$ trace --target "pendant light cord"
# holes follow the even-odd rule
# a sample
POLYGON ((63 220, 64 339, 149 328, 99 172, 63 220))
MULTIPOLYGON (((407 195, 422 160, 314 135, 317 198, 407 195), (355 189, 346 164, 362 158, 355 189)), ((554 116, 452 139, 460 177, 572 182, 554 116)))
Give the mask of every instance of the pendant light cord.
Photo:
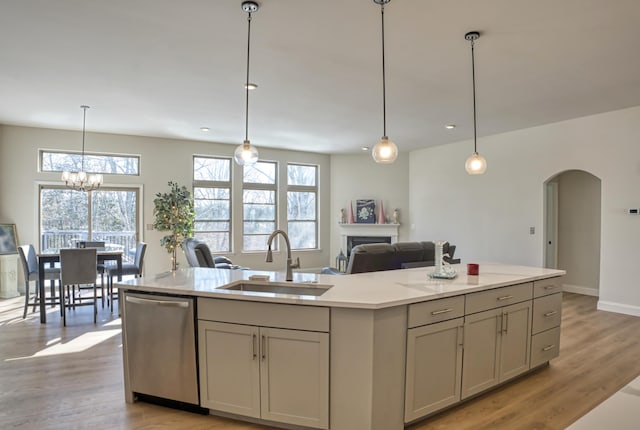
POLYGON ((81 167, 81 171, 85 171, 84 167, 85 149, 85 135, 86 115, 86 111, 89 107, 84 105, 80 107, 83 109, 83 120, 82 141, 82 150, 81 167))
POLYGON ((245 88, 246 94, 245 117, 245 141, 248 141, 249 111, 249 78, 250 56, 250 51, 251 29, 251 22, 252 14, 249 10, 247 19, 248 23, 247 51, 247 62, 246 79, 245 88))
POLYGON ((383 97, 383 137, 387 137, 386 126, 386 85, 385 62, 385 40, 384 27, 385 29, 384 22, 384 4, 381 4, 381 11, 382 45, 382 63, 383 97))
POLYGON ((472 68, 472 77, 473 99, 473 116, 474 138, 474 153, 477 153, 477 133, 476 128, 477 130, 476 113, 476 96, 475 73, 474 49, 474 39, 471 39, 471 46, 472 68))

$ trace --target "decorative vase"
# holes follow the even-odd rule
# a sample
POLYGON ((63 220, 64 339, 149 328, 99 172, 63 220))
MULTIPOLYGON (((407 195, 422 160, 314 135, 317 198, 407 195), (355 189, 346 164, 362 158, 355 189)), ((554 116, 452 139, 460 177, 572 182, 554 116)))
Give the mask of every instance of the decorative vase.
POLYGON ((350 200, 349 207, 349 211, 348 222, 349 224, 353 224, 355 223, 354 218, 352 203, 350 200))
POLYGON ((380 202, 378 214, 378 224, 385 224, 386 222, 383 205, 382 199, 380 202))

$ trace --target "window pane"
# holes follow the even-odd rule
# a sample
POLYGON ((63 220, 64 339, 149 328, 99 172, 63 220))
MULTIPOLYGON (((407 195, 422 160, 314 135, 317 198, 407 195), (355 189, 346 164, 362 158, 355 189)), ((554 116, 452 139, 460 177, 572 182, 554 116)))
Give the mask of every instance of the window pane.
POLYGON ((66 247, 75 247, 75 243, 79 240, 88 240, 88 193, 64 189, 41 189, 41 250, 44 251, 66 247))
POLYGON ((194 199, 230 199, 230 188, 198 187, 194 187, 194 199))
POLYGON ((195 223, 194 230, 199 231, 208 231, 213 232, 228 231, 230 227, 230 223, 222 221, 197 221, 196 219, 195 223))
POLYGON ((291 245, 293 249, 313 249, 317 247, 316 240, 316 222, 288 222, 288 234, 290 239, 291 245))
POLYGON ((243 179, 244 183, 267 184, 276 184, 276 163, 272 162, 258 162, 251 166, 245 166, 243 170, 243 179))
POLYGON ((230 174, 231 166, 230 159, 213 158, 203 157, 194 157, 194 180, 219 181, 227 182, 230 181, 230 174))
MULTIPOLYGON (((101 154, 85 154, 84 161, 84 170, 89 173, 94 173, 124 175, 139 175, 139 156, 121 156, 101 154)), ((47 172, 78 171, 82 169, 82 153, 80 153, 41 151, 41 170, 47 172)))
POLYGON ((193 235, 196 239, 201 240, 207 243, 212 252, 230 252, 230 236, 228 232, 211 232, 201 233, 197 232, 193 235))
POLYGON ((316 166, 309 166, 290 164, 288 167, 288 185, 316 186, 316 166))
POLYGON ((267 249, 267 244, 268 234, 264 235, 244 235, 244 242, 243 246, 245 251, 262 251, 267 249))
POLYGON ((194 200, 194 207, 196 215, 196 220, 230 220, 230 204, 229 200, 194 200))
POLYGON ((251 221, 244 223, 244 231, 245 235, 258 234, 265 234, 268 236, 275 228, 275 222, 259 222, 251 221))
POLYGON ((92 229, 91 240, 106 242, 109 249, 123 250, 123 261, 132 262, 135 257, 137 238, 136 232, 137 224, 137 191, 119 191, 97 190, 92 193, 92 229))
POLYGON ((288 192, 287 195, 288 201, 287 208, 288 220, 316 220, 316 193, 310 192, 288 192))
POLYGON ((275 205, 246 204, 245 203, 244 207, 244 221, 272 220, 275 220, 275 205))
POLYGON ((243 190, 243 201, 246 205, 246 203, 271 204, 271 205, 275 204, 275 198, 276 194, 275 191, 265 190, 243 190))

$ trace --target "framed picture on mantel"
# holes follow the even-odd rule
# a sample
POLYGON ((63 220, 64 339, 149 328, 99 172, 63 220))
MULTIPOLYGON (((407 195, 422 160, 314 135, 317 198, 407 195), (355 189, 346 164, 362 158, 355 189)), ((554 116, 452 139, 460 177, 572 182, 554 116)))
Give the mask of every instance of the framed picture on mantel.
POLYGON ((372 224, 376 222, 375 217, 375 200, 371 199, 360 199, 356 201, 356 223, 361 223, 372 224))

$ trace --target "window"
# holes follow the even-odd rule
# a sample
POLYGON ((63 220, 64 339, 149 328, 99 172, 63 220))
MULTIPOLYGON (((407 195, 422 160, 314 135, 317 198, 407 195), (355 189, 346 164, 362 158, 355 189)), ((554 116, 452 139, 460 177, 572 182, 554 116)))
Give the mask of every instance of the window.
MULTIPOLYGON (((84 171, 91 173, 123 175, 139 175, 139 156, 98 154, 89 154, 85 153, 84 160, 84 171)), ((40 170, 45 172, 80 171, 83 165, 81 153, 41 150, 40 153, 40 170)))
POLYGON ((76 242, 81 240, 106 241, 108 249, 123 250, 123 262, 133 262, 139 235, 139 188, 103 188, 89 192, 76 191, 60 186, 40 186, 40 234, 42 251, 76 246, 76 242))
POLYGON ((318 179, 318 166, 295 164, 288 164, 287 180, 287 212, 288 234, 293 249, 317 249, 318 225, 317 213, 318 179))
POLYGON ((243 251, 262 251, 267 249, 267 238, 276 227, 277 205, 277 163, 260 161, 253 165, 243 167, 243 251))
POLYGON ((196 217, 194 228, 194 237, 205 242, 213 252, 231 252, 231 159, 227 158, 204 157, 194 156, 193 170, 194 174, 193 192, 196 217))

